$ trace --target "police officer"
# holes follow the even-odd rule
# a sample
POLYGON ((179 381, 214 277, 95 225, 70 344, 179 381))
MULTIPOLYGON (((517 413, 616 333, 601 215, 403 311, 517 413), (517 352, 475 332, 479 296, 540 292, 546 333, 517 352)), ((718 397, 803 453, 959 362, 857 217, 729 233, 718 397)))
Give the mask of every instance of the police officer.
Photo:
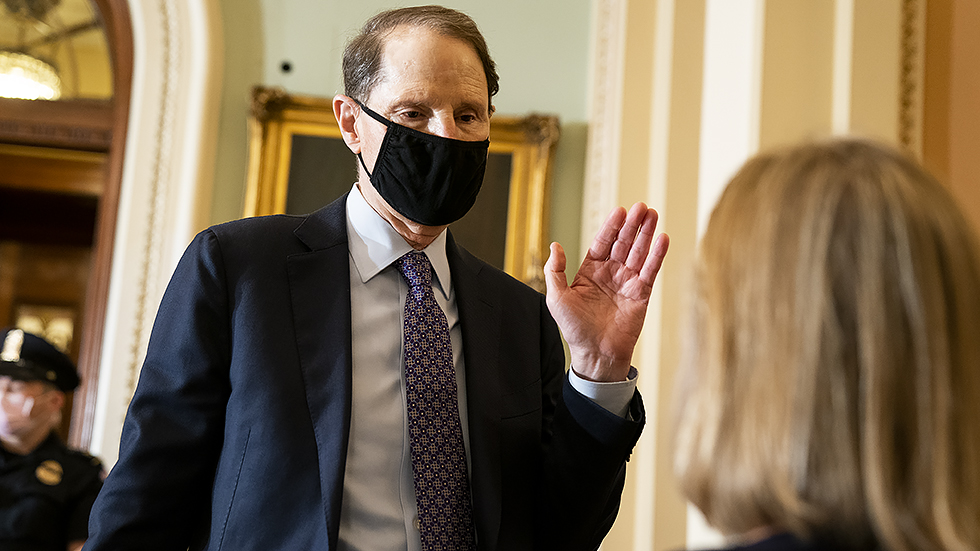
POLYGON ((87 454, 68 449, 56 434, 67 393, 79 385, 79 377, 71 360, 44 339, 17 329, 0 332, 3 342, 0 351, 0 492, 0 549, 7 551, 29 550, 34 551, 72 551, 80 549, 86 538, 89 511, 102 485, 104 474, 100 461, 87 454))

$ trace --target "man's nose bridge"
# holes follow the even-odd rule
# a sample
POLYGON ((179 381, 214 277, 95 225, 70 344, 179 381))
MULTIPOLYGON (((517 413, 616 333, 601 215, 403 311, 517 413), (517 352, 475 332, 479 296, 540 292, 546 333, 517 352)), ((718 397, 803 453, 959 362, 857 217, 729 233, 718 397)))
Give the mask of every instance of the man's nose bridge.
POLYGON ((443 113, 434 117, 435 124, 432 130, 433 134, 443 137, 450 138, 458 138, 458 127, 457 129, 455 118, 453 114, 444 115, 443 113))
POLYGON ((21 406, 23 402, 21 399, 23 395, 19 393, 11 391, 9 385, 0 385, 0 402, 8 406, 15 407, 21 406))

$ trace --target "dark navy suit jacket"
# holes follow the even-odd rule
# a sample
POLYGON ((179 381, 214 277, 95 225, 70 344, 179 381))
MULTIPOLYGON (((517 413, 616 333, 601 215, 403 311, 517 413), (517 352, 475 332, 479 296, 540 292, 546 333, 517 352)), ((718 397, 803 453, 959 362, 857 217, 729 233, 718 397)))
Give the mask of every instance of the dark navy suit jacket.
MULTIPOLYGON (((205 230, 194 239, 181 259, 159 308, 137 389, 123 428, 119 457, 93 510, 87 551, 219 549, 268 551, 275 550, 336 549, 350 418, 351 386, 351 342, 349 272, 344 197, 308 216, 275 216, 234 221, 205 230)), ((632 422, 612 415, 571 389, 564 373, 564 355, 557 328, 546 307, 543 296, 467 253, 449 238, 447 248, 463 335, 474 513, 480 550, 596 549, 618 511, 627 459, 643 425, 644 415, 638 392, 630 404, 632 422)))

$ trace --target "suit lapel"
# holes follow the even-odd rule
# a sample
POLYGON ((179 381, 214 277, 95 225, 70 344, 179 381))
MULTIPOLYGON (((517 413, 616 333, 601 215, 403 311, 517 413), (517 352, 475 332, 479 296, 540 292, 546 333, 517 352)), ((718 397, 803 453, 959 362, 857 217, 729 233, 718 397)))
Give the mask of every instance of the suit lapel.
POLYGON ((500 389, 497 374, 500 313, 493 298, 499 296, 490 278, 481 278, 482 264, 467 252, 459 248, 450 233, 447 244, 447 255, 450 265, 463 338, 470 445, 472 491, 474 498, 474 516, 481 549, 496 549, 501 517, 500 406, 500 389))
POLYGON ((295 235, 309 247, 311 251, 288 256, 287 266, 298 354, 317 447, 321 491, 330 549, 337 549, 344 472, 350 424, 352 355, 351 344, 349 261, 346 228, 346 195, 311 215, 295 231, 295 235))

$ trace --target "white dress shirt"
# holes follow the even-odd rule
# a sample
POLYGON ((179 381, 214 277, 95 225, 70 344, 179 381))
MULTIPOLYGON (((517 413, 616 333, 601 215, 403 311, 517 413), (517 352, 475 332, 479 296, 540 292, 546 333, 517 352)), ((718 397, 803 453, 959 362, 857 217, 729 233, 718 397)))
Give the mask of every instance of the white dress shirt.
MULTIPOLYGON (((355 184, 347 199, 347 224, 350 262, 352 351, 352 409, 339 532, 339 549, 346 551, 418 551, 421 547, 417 524, 417 513, 406 410, 403 352, 403 309, 409 288, 392 263, 413 248, 366 203, 355 184)), ((432 264, 435 276, 432 281, 436 301, 446 315, 450 332, 457 383, 461 426, 469 465, 469 442, 461 329, 446 251, 446 232, 442 232, 424 251, 432 264)), ((620 383, 590 383, 572 374, 571 379, 574 388, 610 411, 624 416, 636 385, 635 370, 631 379, 620 383)))

